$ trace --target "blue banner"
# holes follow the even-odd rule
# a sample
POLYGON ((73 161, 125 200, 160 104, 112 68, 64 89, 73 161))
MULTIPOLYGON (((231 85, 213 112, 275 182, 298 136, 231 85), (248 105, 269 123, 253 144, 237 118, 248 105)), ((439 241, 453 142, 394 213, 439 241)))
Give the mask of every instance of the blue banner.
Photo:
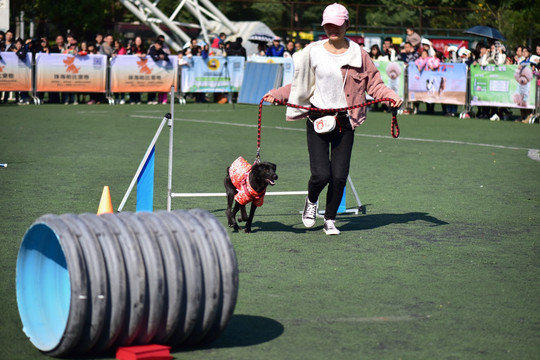
POLYGON ((259 56, 255 55, 248 58, 248 62, 265 63, 271 63, 282 64, 283 71, 281 87, 282 86, 292 83, 294 71, 294 66, 293 59, 289 57, 290 58, 280 57, 271 57, 259 56))
POLYGON ((152 212, 153 210, 154 179, 155 148, 155 147, 154 145, 150 154, 147 159, 143 168, 137 180, 137 195, 136 210, 137 212, 144 211, 152 212))
POLYGON ((199 56, 189 57, 183 57, 182 73, 181 88, 182 92, 239 92, 242 83, 244 70, 244 57, 238 57, 234 56, 228 57, 208 57, 206 60, 199 56))

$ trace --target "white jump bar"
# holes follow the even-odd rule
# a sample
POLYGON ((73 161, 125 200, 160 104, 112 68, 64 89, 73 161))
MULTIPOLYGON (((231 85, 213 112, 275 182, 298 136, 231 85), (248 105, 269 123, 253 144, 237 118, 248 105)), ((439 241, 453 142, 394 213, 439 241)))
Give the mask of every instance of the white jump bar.
MULTIPOLYGON (((222 192, 224 193, 171 193, 171 197, 177 198, 184 197, 225 197, 226 193, 222 192)), ((286 191, 282 192, 266 192, 266 195, 270 196, 285 195, 306 195, 309 193, 306 191, 286 191)))

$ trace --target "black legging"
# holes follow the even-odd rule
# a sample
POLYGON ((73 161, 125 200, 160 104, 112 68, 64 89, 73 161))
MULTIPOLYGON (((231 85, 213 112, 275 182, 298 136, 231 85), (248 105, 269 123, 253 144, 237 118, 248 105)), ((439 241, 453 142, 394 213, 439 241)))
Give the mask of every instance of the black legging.
POLYGON ((306 123, 307 131, 307 142, 310 161, 311 176, 308 185, 308 197, 311 202, 316 202, 320 194, 328 183, 328 188, 326 202, 325 219, 334 220, 342 198, 349 172, 349 168, 354 140, 354 132, 346 115, 338 116, 338 122, 335 129, 331 133, 321 134, 316 133, 313 127, 313 123, 308 119, 306 123))

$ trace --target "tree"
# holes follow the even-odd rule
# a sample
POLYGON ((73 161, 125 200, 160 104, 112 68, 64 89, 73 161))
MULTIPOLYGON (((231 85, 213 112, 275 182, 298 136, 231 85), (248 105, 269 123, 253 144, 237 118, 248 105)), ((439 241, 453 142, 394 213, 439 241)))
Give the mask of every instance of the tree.
MULTIPOLYGON (((508 40, 507 44, 511 47, 518 45, 535 45, 540 28, 540 6, 537 1, 523 0, 376 0, 362 4, 355 0, 341 1, 349 9, 351 25, 359 24, 359 31, 374 27, 395 27, 403 29, 408 25, 418 29, 453 29, 455 36, 473 25, 489 25, 499 29, 508 40)), ((25 17, 35 19, 38 25, 37 30, 38 35, 54 36, 58 33, 65 34, 68 29, 80 37, 92 38, 96 32, 112 32, 117 21, 132 21, 136 18, 116 0, 19 0, 11 2, 11 13, 12 25, 21 11, 25 11, 25 17)), ((323 10, 331 1, 324 0, 211 0, 231 21, 262 21, 279 33, 284 35, 286 30, 304 31, 321 30, 320 23, 323 10)), ((179 4, 179 0, 161 0, 157 6, 165 13, 170 15, 179 4)), ((194 18, 188 11, 181 11, 176 20, 183 22, 195 22, 194 18)))

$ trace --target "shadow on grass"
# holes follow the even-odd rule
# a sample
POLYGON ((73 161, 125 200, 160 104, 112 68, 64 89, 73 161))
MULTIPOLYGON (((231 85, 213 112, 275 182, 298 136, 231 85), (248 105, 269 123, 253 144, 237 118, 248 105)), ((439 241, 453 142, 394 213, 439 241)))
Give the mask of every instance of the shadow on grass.
MULTIPOLYGON (((448 225, 449 223, 431 216, 427 213, 421 212, 410 212, 402 214, 374 214, 366 215, 338 214, 337 218, 338 222, 338 226, 340 230, 367 230, 382 227, 393 224, 403 224, 418 221, 424 221, 430 223, 434 226, 448 225)), ((288 225, 275 221, 262 221, 254 221, 252 228, 253 233, 260 231, 267 232, 279 232, 306 233, 306 231, 322 229, 322 220, 317 220, 320 226, 309 229, 304 228, 301 224, 288 225)))
MULTIPOLYGON (((178 347, 171 349, 171 355, 202 350, 243 347, 256 345, 270 341, 282 335, 284 331, 284 326, 277 321, 269 318, 259 316, 247 315, 233 315, 223 333, 214 341, 204 345, 193 347, 178 347)), ((70 358, 78 360, 88 360, 111 359, 116 355, 110 351, 103 354, 75 355, 70 358)))
POLYGON ((339 227, 343 230, 364 230, 373 229, 393 224, 403 224, 418 221, 424 221, 433 224, 432 226, 448 225, 449 223, 431 216, 427 213, 421 212, 408 212, 410 213, 398 214, 381 214, 359 215, 347 215, 343 217, 338 217, 338 220, 344 220, 349 222, 339 227))
POLYGON ((265 343, 277 338, 283 334, 284 330, 284 326, 278 321, 265 317, 249 315, 233 315, 223 333, 214 341, 201 347, 184 349, 175 349, 175 352, 183 352, 210 349, 230 348, 251 346, 265 343))

